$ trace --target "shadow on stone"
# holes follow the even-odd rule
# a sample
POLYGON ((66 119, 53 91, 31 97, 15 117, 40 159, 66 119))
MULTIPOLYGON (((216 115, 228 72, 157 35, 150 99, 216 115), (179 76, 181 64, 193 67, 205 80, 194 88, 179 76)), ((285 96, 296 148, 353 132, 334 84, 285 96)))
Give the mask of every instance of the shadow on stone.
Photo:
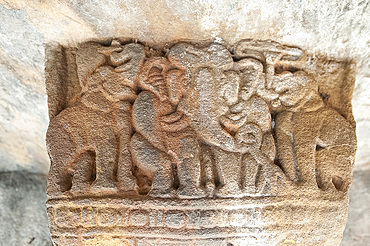
POLYGON ((47 246, 52 245, 48 228, 48 222, 46 212, 46 176, 41 174, 26 173, 18 172, 0 172, 0 245, 14 246, 17 245, 30 245, 47 246))

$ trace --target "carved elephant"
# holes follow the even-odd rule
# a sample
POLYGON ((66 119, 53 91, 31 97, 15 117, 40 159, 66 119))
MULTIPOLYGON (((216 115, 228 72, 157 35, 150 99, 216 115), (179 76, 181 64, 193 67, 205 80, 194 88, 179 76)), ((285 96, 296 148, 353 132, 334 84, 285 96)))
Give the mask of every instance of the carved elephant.
POLYGON ((95 193, 120 191, 125 192, 134 191, 135 181, 132 171, 131 155, 129 149, 129 144, 132 133, 132 123, 131 119, 132 103, 136 97, 135 79, 138 67, 144 59, 145 54, 142 46, 137 44, 130 44, 123 46, 116 42, 110 47, 103 47, 99 49, 95 46, 91 47, 82 47, 77 54, 77 71, 82 89, 79 102, 61 111, 58 115, 51 119, 46 138, 48 151, 51 161, 47 190, 49 195, 59 195, 69 191, 75 194, 85 194, 90 191, 95 193), (83 58, 85 57, 95 57, 94 62, 83 58))

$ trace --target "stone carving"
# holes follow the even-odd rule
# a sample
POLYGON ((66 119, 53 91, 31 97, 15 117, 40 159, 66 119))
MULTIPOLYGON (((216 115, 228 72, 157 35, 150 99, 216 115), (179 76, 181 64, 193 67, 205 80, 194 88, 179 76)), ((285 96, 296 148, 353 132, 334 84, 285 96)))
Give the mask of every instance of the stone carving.
POLYGON ((178 64, 169 62, 166 58, 153 58, 146 61, 142 69, 138 86, 142 90, 135 101, 133 108, 133 120, 136 131, 131 141, 131 151, 135 166, 144 175, 152 179, 152 186, 151 195, 158 196, 171 196, 176 187, 178 188, 177 192, 180 197, 202 197, 204 192, 200 187, 200 150, 197 135, 190 123, 190 120, 178 106, 185 92, 186 86, 185 70, 178 64))
POLYGON ((135 183, 131 171, 132 163, 129 150, 129 144, 132 133, 131 115, 132 107, 131 102, 135 100, 136 96, 135 80, 138 67, 144 59, 144 50, 141 45, 133 44, 128 44, 122 47, 115 42, 111 47, 92 50, 95 46, 82 47, 76 57, 81 87, 81 102, 75 106, 67 108, 61 112, 51 120, 47 135, 48 148, 51 162, 48 191, 51 195, 69 191, 84 194, 93 189, 97 192, 105 192, 110 190, 133 191, 135 183))
POLYGON ((228 50, 220 45, 213 45, 203 50, 187 44, 181 44, 172 48, 169 56, 182 62, 185 66, 187 65, 192 77, 192 81, 186 101, 186 107, 196 129, 204 143, 212 146, 212 167, 217 188, 216 195, 222 197, 243 196, 245 192, 249 194, 260 193, 268 196, 276 187, 276 178, 282 173, 273 163, 275 156, 275 146, 271 131, 271 117, 268 105, 256 92, 256 86, 263 83, 263 64, 257 60, 249 58, 234 62, 228 50))
MULTIPOLYGON (((312 241, 323 244, 312 235, 300 241, 292 228, 282 233, 279 224, 282 217, 299 215, 295 221, 290 221, 290 226, 298 225, 301 221, 312 221, 319 216, 343 218, 348 187, 351 183, 356 142, 355 129, 350 106, 351 90, 336 91, 327 86, 330 82, 339 86, 352 83, 347 77, 337 76, 348 70, 345 63, 330 64, 330 74, 325 74, 326 59, 313 57, 298 48, 285 46, 269 41, 244 40, 231 47, 217 44, 176 43, 167 49, 157 49, 123 39, 101 44, 90 42, 75 48, 61 48, 60 71, 47 71, 50 114, 50 124, 47 134, 47 144, 51 162, 48 184, 48 212, 53 240, 58 245, 97 245, 108 242, 131 245, 166 245, 175 243, 175 238, 192 245, 255 245, 254 237, 261 240, 259 245, 282 245, 293 241, 306 246, 312 241), (323 204, 322 210, 304 205, 311 199, 323 204), (282 234, 274 239, 265 236, 278 231, 282 234), (300 213, 301 208, 313 214, 300 213), (292 204, 298 207, 288 211, 292 204), (77 232, 72 231, 77 227, 82 228, 77 232)), ((327 244, 337 244, 344 226, 343 222, 332 233, 317 224, 314 230, 319 234, 333 235, 327 244)))

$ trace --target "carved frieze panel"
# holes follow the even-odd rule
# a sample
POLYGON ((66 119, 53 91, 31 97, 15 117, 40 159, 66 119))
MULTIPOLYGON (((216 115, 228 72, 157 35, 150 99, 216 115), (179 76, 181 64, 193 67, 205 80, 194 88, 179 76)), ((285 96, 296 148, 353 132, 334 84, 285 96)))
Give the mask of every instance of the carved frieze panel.
POLYGON ((188 245, 243 245, 260 240, 256 245, 270 245, 292 241, 305 246, 309 242, 337 243, 344 228, 348 187, 351 183, 356 146, 355 125, 352 115, 350 102, 353 88, 352 64, 311 55, 296 47, 291 47, 268 41, 243 40, 234 45, 211 43, 176 43, 160 47, 123 39, 100 43, 88 42, 75 47, 50 46, 48 50, 47 79, 50 122, 46 140, 51 162, 48 184, 48 211, 53 239, 57 245, 97 245, 107 241, 130 245, 172 245, 177 239, 188 245), (341 222, 331 233, 317 224, 322 218, 332 222, 334 215, 341 222), (317 232, 299 241, 299 233, 314 225, 317 232), (308 225, 298 229, 281 229, 280 224, 298 225, 305 219, 308 225), (320 205, 317 210, 312 201, 320 205), (289 223, 280 219, 285 216, 289 223), (309 215, 300 210, 311 211, 309 215), (272 238, 275 233, 282 234, 272 238))

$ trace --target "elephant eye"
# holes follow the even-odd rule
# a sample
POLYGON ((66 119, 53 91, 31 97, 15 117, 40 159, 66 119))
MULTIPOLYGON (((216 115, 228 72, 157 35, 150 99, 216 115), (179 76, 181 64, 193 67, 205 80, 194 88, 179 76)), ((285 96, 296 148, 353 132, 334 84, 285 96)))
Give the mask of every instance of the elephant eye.
POLYGON ((242 91, 249 92, 250 90, 250 88, 248 87, 242 87, 242 91))

